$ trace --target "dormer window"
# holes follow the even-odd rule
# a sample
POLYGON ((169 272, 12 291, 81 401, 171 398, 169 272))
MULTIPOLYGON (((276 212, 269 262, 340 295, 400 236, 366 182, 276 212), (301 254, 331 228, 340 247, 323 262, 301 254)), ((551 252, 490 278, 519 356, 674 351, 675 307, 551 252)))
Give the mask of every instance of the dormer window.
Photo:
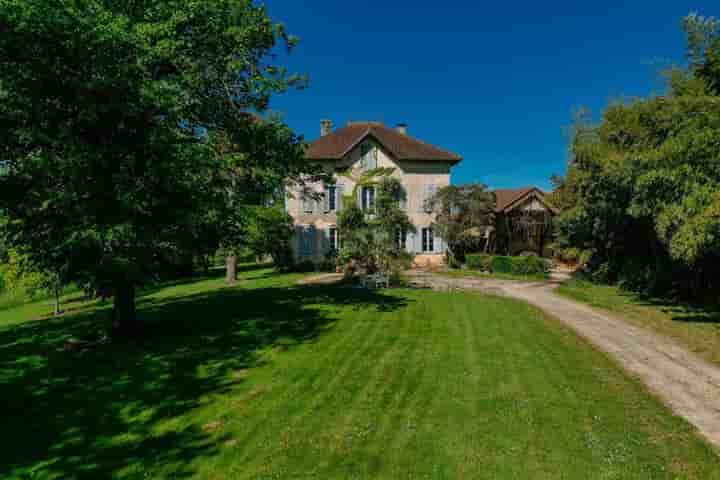
POLYGON ((361 144, 360 149, 360 156, 361 154, 360 163, 361 168, 363 171, 372 170, 377 168, 377 149, 372 142, 367 141, 361 144))

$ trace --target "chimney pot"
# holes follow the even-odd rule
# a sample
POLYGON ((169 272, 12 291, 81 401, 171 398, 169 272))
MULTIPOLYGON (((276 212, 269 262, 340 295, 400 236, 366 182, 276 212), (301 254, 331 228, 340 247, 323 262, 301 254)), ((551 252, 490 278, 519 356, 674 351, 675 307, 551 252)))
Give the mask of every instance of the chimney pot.
POLYGON ((333 122, 331 120, 327 119, 322 119, 320 122, 320 134, 321 136, 325 136, 331 133, 332 131, 333 122))
POLYGON ((396 127, 396 131, 404 135, 407 135, 407 124, 403 123, 399 123, 396 127))

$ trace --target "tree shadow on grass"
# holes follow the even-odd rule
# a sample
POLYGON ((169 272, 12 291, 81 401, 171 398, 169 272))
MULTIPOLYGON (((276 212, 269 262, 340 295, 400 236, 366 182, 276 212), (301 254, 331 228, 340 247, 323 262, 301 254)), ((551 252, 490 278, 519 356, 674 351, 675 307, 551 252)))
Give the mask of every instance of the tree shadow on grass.
POLYGON ((333 325, 333 307, 370 308, 387 311, 405 307, 405 300, 379 291, 305 286, 301 287, 248 289, 228 288, 173 298, 142 298, 138 305, 145 328, 142 338, 98 344, 86 349, 68 349, 68 340, 105 327, 105 312, 93 311, 0 329, 0 392, 4 406, 2 425, 4 444, 0 452, 0 478, 134 478, 150 475, 162 465, 163 475, 181 479, 193 475, 192 460, 217 454, 224 444, 194 412, 209 401, 209 396, 228 392, 244 380, 231 373, 260 365, 259 350, 276 344, 288 348, 314 340, 333 325))

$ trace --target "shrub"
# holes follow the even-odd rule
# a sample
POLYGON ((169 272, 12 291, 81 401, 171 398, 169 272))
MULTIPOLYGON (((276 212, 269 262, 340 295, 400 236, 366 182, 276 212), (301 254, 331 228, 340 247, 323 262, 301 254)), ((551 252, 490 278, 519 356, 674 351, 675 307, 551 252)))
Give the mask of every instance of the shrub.
POLYGON ((467 254, 466 257, 466 264, 468 268, 472 269, 485 271, 489 272, 492 271, 492 261, 493 257, 489 255, 485 254, 467 254))
POLYGON ((448 267, 452 269, 460 269, 462 266, 461 262, 457 260, 454 256, 450 256, 448 260, 448 267))
POLYGON ((337 261, 335 257, 326 256, 323 260, 316 265, 316 269, 318 272, 335 273, 337 266, 337 261))
POLYGON ((512 268, 511 273, 518 275, 541 275, 545 274, 547 269, 545 260, 536 255, 526 255, 528 256, 516 257, 511 257, 512 268))
POLYGON ((493 256, 491 260, 491 271, 494 273, 500 273, 509 274, 513 273, 513 257, 503 256, 493 256))
POLYGON ((295 272, 302 273, 308 273, 316 271, 315 264, 310 260, 303 260, 296 263, 293 269, 295 272))

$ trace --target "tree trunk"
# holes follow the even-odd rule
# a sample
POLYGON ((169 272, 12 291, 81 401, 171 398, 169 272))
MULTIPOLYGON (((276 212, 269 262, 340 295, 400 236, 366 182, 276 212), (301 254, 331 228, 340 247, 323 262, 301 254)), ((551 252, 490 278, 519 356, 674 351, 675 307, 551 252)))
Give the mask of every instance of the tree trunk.
POLYGON ((114 302, 112 316, 112 331, 114 335, 123 336, 132 336, 137 334, 139 327, 136 314, 135 295, 135 286, 128 283, 117 284, 114 293, 114 302))
POLYGON ((61 313, 60 298, 60 288, 56 287, 54 289, 54 296, 55 300, 54 313, 55 316, 59 316, 62 312, 61 313))
POLYGON ((226 257, 226 283, 231 284, 236 283, 237 279, 237 258, 235 254, 231 254, 226 257))

